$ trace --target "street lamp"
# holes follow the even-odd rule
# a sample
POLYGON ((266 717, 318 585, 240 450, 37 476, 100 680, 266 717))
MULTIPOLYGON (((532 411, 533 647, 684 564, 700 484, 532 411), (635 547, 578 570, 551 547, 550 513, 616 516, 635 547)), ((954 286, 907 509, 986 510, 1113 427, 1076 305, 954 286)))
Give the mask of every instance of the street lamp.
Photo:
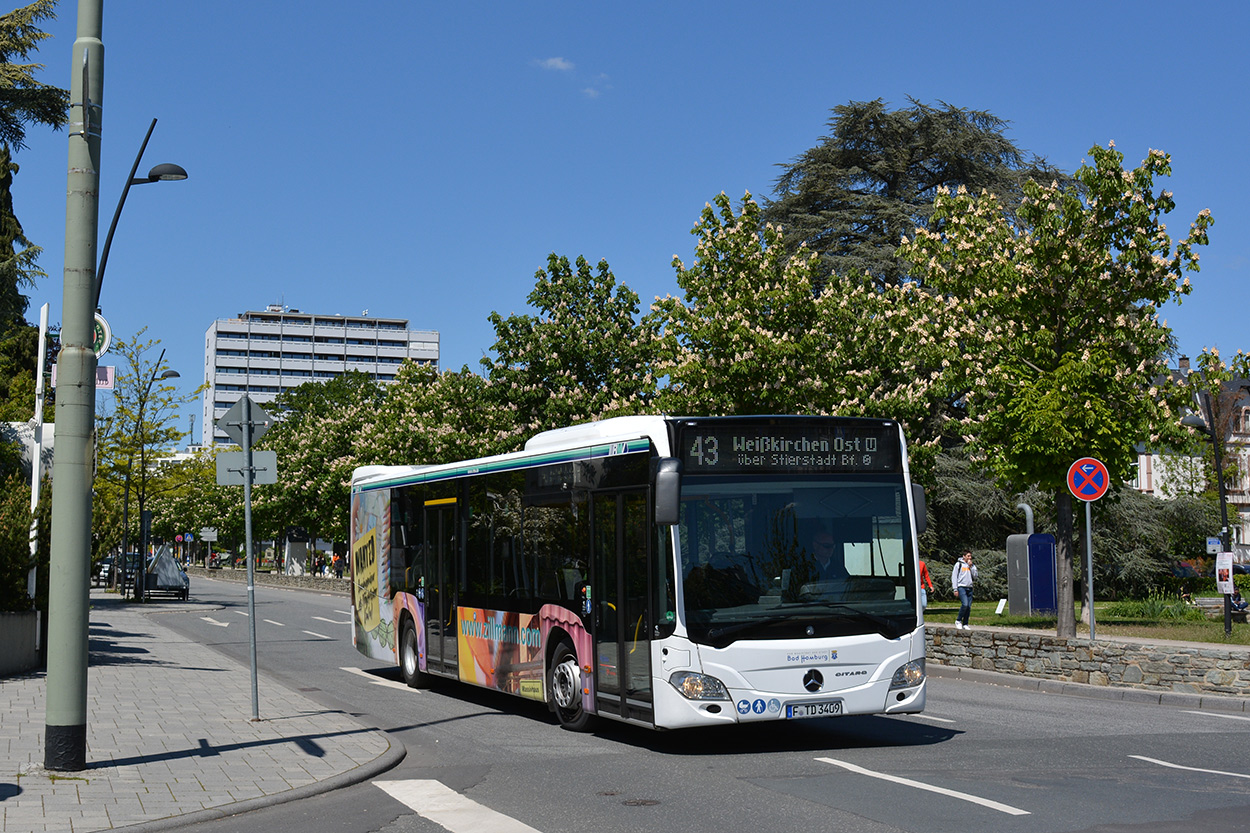
POLYGON ((105 239, 95 279, 95 308, 99 307, 104 274, 109 252, 118 221, 131 186, 162 181, 180 181, 188 178, 187 172, 177 164, 163 163, 152 168, 147 177, 139 177, 135 176, 147 144, 157 121, 154 117, 141 145, 118 203, 105 239))
POLYGON ((144 572, 147 546, 146 529, 143 525, 143 508, 146 496, 146 442, 143 434, 143 412, 152 386, 157 379, 161 380, 180 377, 177 371, 170 369, 161 372, 160 367, 165 353, 163 349, 139 399, 135 427, 133 434, 134 441, 128 460, 124 494, 121 566, 124 571, 128 553, 128 512, 134 452, 133 445, 139 445, 141 475, 144 479, 144 484, 139 493, 139 504, 141 523, 139 562, 136 567, 135 599, 142 603, 145 580, 140 578, 144 572))
MULTIPOLYGON (((1195 429, 1211 437, 1213 446, 1215 473, 1217 481, 1222 526, 1220 538, 1223 552, 1231 552, 1227 506, 1227 501, 1222 469, 1222 456, 1221 452, 1222 438, 1216 434, 1210 394, 1205 391, 1198 396, 1205 412, 1205 418, 1196 414, 1189 414, 1182 418, 1181 424, 1195 429)), ((1224 593, 1224 623, 1226 636, 1232 634, 1232 607, 1230 594, 1224 593)))

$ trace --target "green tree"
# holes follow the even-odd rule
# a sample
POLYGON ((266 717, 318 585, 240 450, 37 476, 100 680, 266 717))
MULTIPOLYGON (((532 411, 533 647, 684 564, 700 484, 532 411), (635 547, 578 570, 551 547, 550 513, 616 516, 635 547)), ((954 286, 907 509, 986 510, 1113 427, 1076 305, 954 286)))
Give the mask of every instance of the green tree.
POLYGON ((1195 361, 1195 371, 1174 380, 1179 393, 1178 406, 1201 417, 1213 433, 1205 434, 1195 429, 1188 436, 1189 442, 1176 450, 1183 454, 1188 452, 1202 461, 1200 483, 1213 500, 1218 501, 1218 483, 1215 472, 1213 435, 1219 444, 1223 477, 1227 488, 1235 488, 1246 475, 1245 442, 1237 436, 1246 434, 1241 417, 1242 406, 1250 389, 1250 356, 1240 350, 1229 360, 1222 359, 1217 348, 1203 349, 1195 361))
POLYGON ((834 275, 813 293, 815 257, 803 249, 791 256, 780 228, 766 222, 748 193, 736 213, 724 193, 706 207, 692 233, 698 238, 694 262, 688 267, 678 258, 673 261, 682 298, 667 297, 656 302, 652 313, 662 331, 662 358, 654 374, 669 381, 658 397, 663 411, 693 413, 813 413, 892 418, 903 423, 916 464, 912 473, 925 478, 951 418, 951 404, 963 394, 948 370, 956 346, 977 337, 973 325, 954 304, 910 284, 879 287, 866 275, 834 275))
POLYGON ((142 514, 152 496, 177 487, 179 470, 162 463, 186 434, 176 427, 180 406, 195 399, 198 391, 182 397, 175 386, 163 382, 162 378, 169 369, 163 358, 164 350, 154 362, 147 357, 159 340, 140 341, 145 330, 141 330, 132 341, 116 340, 112 350, 121 360, 112 400, 97 415, 99 465, 95 482, 96 506, 104 510, 97 525, 97 554, 121 545, 122 525, 116 511, 121 506, 129 524, 125 534, 131 552, 137 549, 142 514))
POLYGON ((651 320, 639 317, 639 297, 626 285, 618 284, 605 259, 594 268, 580 255, 574 264, 552 252, 546 269, 535 273, 535 287, 527 299, 538 315, 489 315, 496 334, 492 357, 481 360, 488 382, 486 393, 496 407, 506 408, 514 414, 510 437, 502 438, 511 451, 532 435, 544 430, 645 409, 654 396, 656 384, 653 375, 655 339, 651 320))
MULTIPOLYGON (((312 535, 340 541, 346 540, 351 473, 356 466, 377 462, 361 455, 384 399, 383 387, 365 374, 353 371, 322 383, 307 383, 279 394, 272 405, 275 423, 259 442, 257 447, 278 452, 278 484, 253 487, 254 528, 262 526, 256 520, 267 518, 267 525, 279 532, 290 527, 302 527, 312 535)), ((241 493, 236 500, 241 506, 241 493)))
POLYGON ((51 36, 37 28, 37 24, 55 18, 56 0, 37 0, 0 17, 0 88, 3 92, 3 99, 0 103, 0 143, 18 150, 25 148, 26 128, 28 124, 42 124, 57 128, 65 124, 69 100, 68 91, 36 81, 35 76, 45 65, 30 62, 30 57, 38 48, 39 43, 51 36))
POLYGON ((911 276, 894 255, 900 240, 918 226, 927 226, 938 189, 964 186, 975 193, 985 189, 1001 198, 999 203, 1011 209, 1021 199, 1023 182, 1029 179, 1066 181, 1066 177, 1041 159, 1027 156, 1004 135, 1009 123, 987 112, 960 108, 944 103, 934 107, 909 99, 911 107, 891 111, 883 100, 879 99, 836 106, 828 123, 830 133, 781 169, 773 200, 766 206, 765 219, 784 228, 791 254, 803 246, 821 256, 817 274, 822 280, 831 273, 867 273, 883 288, 911 276))
POLYGON ((28 301, 21 290, 34 286, 36 278, 47 276, 35 265, 41 249, 27 240, 14 211, 12 185, 19 166, 12 160, 12 151, 24 149, 27 125, 40 124, 58 128, 66 122, 69 95, 68 91, 38 82, 34 76, 44 65, 30 62, 30 56, 49 35, 38 28, 38 23, 55 17, 55 0, 38 1, 0 16, 0 337, 10 328, 21 323, 28 301))
POLYGON ((968 418, 965 428, 972 448, 1003 481, 1020 489, 1034 484, 1055 493, 1059 566, 1059 636, 1073 636, 1073 504, 1064 480, 1070 464, 1084 455, 1103 460, 1115 482, 1125 480, 1136 458, 1135 444, 1145 439, 1157 443, 1179 432, 1172 404, 1155 384, 1164 373, 1171 332, 1158 317, 1158 307, 1191 291, 1183 272, 1199 268, 1195 247, 1206 243, 1211 216, 1203 210, 1186 237, 1174 246, 1161 219, 1175 207, 1169 191, 1155 191, 1155 178, 1170 174, 1170 158, 1155 150, 1133 171, 1122 168, 1123 156, 1112 147, 1091 149, 1092 162, 1075 173, 1075 188, 1026 182, 1019 210, 1013 217, 993 194, 942 193, 936 198, 932 228, 919 230, 899 251, 929 288, 958 301, 962 314, 975 324, 980 338, 960 344, 962 356, 949 370, 966 381, 968 418))

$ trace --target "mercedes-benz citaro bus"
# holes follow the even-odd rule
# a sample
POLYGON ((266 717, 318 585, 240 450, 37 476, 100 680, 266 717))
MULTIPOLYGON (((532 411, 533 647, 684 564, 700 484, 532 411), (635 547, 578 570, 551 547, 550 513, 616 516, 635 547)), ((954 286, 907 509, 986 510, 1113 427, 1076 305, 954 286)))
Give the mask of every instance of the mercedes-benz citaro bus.
POLYGON ((692 417, 637 416, 616 418, 540 433, 519 452, 435 466, 369 466, 356 469, 351 484, 351 562, 355 646, 366 656, 397 663, 404 681, 417 688, 435 677, 450 678, 548 703, 564 727, 580 731, 594 715, 659 729, 860 714, 921 712, 926 701, 925 640, 919 598, 917 538, 925 519, 924 490, 910 482, 905 439, 897 421, 797 416, 692 417))

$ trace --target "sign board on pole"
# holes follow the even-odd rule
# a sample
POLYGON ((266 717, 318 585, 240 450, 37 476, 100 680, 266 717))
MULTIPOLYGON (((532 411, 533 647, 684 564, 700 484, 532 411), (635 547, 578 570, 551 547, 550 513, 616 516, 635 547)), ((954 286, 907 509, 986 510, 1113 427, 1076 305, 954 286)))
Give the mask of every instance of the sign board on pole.
POLYGON ((1110 484, 1109 472, 1104 464, 1095 458, 1086 457, 1078 460, 1072 464, 1067 475, 1067 484, 1073 495, 1080 500, 1088 502, 1096 501, 1106 494, 1110 484))
POLYGON ((216 528, 209 527, 205 527, 200 530, 200 540, 207 542, 217 542, 217 532, 216 528))
MULTIPOLYGON (((217 484, 224 486, 236 485, 241 486, 245 484, 245 452, 221 452, 216 456, 217 484)), ((277 465, 276 450, 252 451, 253 484, 258 485, 273 484, 277 482, 277 465)))
POLYGON ((1234 593, 1233 570, 1233 552, 1223 552, 1216 555, 1215 564, 1216 586, 1218 594, 1230 594, 1234 593))
POLYGON ((228 435, 236 444, 243 446, 245 440, 243 429, 244 409, 250 405, 251 440, 254 445, 269 429, 273 423, 273 418, 247 397, 245 396, 239 400, 217 421, 216 426, 228 435))
POLYGON ((1206 540, 1206 551, 1208 555, 1215 555, 1221 552, 1222 546, 1222 540, 1218 537, 1208 537, 1206 540))
POLYGON ((111 329, 105 318, 97 312, 94 316, 93 333, 93 351, 97 359, 101 358, 108 350, 111 345, 111 329))

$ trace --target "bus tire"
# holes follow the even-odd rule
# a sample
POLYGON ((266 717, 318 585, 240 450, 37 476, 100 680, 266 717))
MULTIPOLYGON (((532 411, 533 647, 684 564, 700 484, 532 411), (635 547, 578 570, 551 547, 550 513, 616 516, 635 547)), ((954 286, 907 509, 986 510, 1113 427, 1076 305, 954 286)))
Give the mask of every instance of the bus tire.
POLYGON ((551 693, 551 702, 562 728, 572 731, 584 731, 588 725, 590 716, 583 708, 582 695, 581 672, 574 646, 566 639, 561 639, 552 654, 549 673, 549 689, 551 693))
POLYGON ((424 688, 425 676, 421 671, 419 664, 420 660, 419 656, 418 635, 412 619, 405 617, 399 644, 399 662, 402 677, 406 685, 412 688, 424 688))

